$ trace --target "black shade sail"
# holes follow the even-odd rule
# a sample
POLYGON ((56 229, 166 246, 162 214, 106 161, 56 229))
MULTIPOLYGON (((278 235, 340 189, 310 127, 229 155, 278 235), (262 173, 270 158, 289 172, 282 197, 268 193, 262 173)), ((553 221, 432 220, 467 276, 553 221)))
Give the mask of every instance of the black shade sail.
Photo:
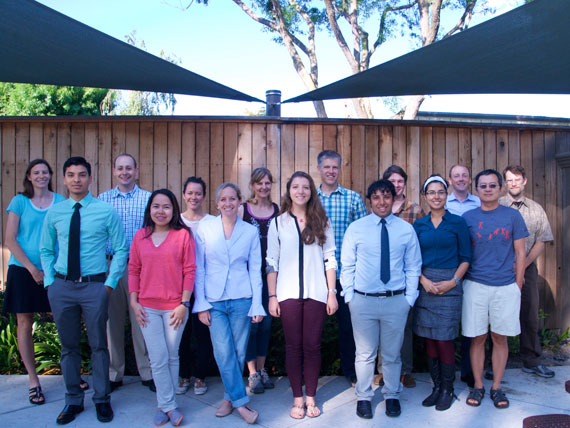
POLYGON ((107 35, 32 0, 0 0, 0 81, 11 82, 94 87, 183 94, 248 101, 263 101, 208 79, 107 35))
POLYGON ((532 94, 570 94, 570 0, 536 0, 530 3, 443 40, 357 74, 323 87, 285 101, 292 102, 361 97, 427 94, 505 94, 509 93, 532 94))

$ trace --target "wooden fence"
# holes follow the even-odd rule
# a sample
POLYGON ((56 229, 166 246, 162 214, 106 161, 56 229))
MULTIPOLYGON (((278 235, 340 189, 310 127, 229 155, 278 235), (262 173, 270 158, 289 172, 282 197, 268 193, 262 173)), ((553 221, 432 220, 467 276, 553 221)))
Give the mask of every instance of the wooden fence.
MULTIPOLYGON (((210 212, 215 213, 214 189, 224 181, 238 182, 246 197, 250 173, 254 167, 265 166, 272 171, 276 180, 271 197, 278 202, 287 179, 296 170, 308 171, 318 181, 316 156, 322 149, 334 149, 342 155, 341 184, 364 194, 367 186, 392 163, 402 166, 408 173, 407 195, 412 200, 421 201, 419 191, 422 181, 432 173, 446 174, 454 163, 466 164, 475 172, 492 167, 500 171, 509 164, 522 164, 528 172, 527 195, 545 207, 556 241, 548 245, 538 264, 541 277, 541 308, 549 315, 547 326, 565 327, 570 325, 570 284, 568 267, 562 264, 569 261, 570 225, 568 180, 570 176, 570 128, 558 127, 522 126, 421 122, 341 120, 195 117, 106 118, 0 118, 1 163, 0 212, 4 233, 6 221, 6 208, 16 192, 22 190, 22 180, 29 160, 43 156, 53 167, 56 192, 66 195, 62 180, 62 164, 71 155, 83 156, 94 166, 91 193, 95 195, 114 186, 111 168, 113 157, 126 151, 139 160, 139 185, 147 190, 168 187, 180 198, 182 184, 187 176, 200 175, 208 184, 207 201, 210 212)), ((0 279, 5 279, 9 251, 3 247, 0 279)))

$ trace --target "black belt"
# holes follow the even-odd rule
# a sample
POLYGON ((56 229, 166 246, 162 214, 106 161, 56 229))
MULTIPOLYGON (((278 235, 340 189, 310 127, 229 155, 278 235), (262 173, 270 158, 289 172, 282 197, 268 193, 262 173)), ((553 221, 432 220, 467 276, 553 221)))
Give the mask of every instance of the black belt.
POLYGON ((106 274, 104 273, 97 274, 93 275, 83 276, 76 280, 73 280, 69 279, 67 275, 59 274, 61 273, 56 272, 55 277, 58 278, 68 281, 77 282, 75 283, 92 282, 105 282, 106 278, 106 274))
POLYGON ((402 289, 394 291, 390 291, 375 293, 370 293, 362 292, 358 290, 355 289, 354 291, 359 294, 366 296, 375 297, 389 297, 401 294, 405 293, 405 289, 402 289))

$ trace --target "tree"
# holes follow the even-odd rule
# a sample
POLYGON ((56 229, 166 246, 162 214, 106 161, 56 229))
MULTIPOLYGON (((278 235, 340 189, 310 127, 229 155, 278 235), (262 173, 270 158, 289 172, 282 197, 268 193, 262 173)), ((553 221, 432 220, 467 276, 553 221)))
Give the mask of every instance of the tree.
POLYGON ((96 115, 107 114, 113 107, 114 101, 108 89, 32 84, 8 83, 0 83, 0 115, 11 116, 42 116, 65 115, 96 115))
MULTIPOLYGON (((445 10, 460 11, 460 16, 454 26, 440 38, 444 38, 467 28, 474 13, 487 13, 486 0, 325 0, 318 2, 307 0, 231 0, 252 19, 273 34, 276 42, 285 46, 291 58, 294 68, 308 90, 316 89, 319 85, 318 78, 319 69, 315 38, 317 31, 328 31, 335 39, 343 56, 349 64, 352 74, 367 70, 370 66, 371 57, 388 39, 398 36, 407 36, 418 41, 421 46, 426 46, 437 40, 440 34, 441 13, 445 10), (364 26, 374 29, 369 32, 364 26)), ((352 101, 358 118, 373 118, 368 98, 359 98, 352 101)), ((424 95, 412 98, 406 109, 406 118, 414 118, 424 98, 424 95)), ((314 101, 314 107, 319 117, 327 117, 323 101, 314 101)), ((197 3, 208 4, 208 0, 196 0, 197 3)), ((194 2, 192 0, 186 9, 194 2)))

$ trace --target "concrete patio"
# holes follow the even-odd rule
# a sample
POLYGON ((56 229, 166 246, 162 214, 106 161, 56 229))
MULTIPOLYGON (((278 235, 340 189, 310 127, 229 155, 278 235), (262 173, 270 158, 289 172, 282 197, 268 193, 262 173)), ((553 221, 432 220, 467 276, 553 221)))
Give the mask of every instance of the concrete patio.
MULTIPOLYGON (((504 389, 510 400, 510 407, 505 410, 496 410, 487 393, 479 409, 468 406, 464 403, 468 393, 467 385, 457 381, 454 387, 459 398, 448 411, 440 412, 421 406, 421 401, 431 392, 431 383, 427 373, 416 374, 417 388, 405 389, 401 397, 402 414, 399 418, 389 419, 384 415, 385 407, 381 392, 377 390, 373 404, 374 418, 370 420, 359 419, 355 414, 356 400, 353 388, 341 377, 321 377, 317 398, 323 412, 320 417, 313 419, 294 420, 288 417, 292 399, 287 378, 275 378, 277 388, 252 397, 250 406, 261 414, 257 425, 268 428, 307 427, 379 427, 384 426, 408 428, 413 427, 475 427, 520 428, 525 417, 534 415, 560 413, 570 414, 570 394, 566 393, 564 384, 570 377, 570 366, 553 367, 557 375, 552 379, 544 379, 523 372, 519 369, 508 369, 505 375, 504 389)), ((55 419, 64 405, 64 389, 61 376, 43 376, 41 379, 47 402, 44 406, 31 406, 27 399, 27 376, 0 376, 0 427, 56 427, 55 419)), ((138 377, 127 377, 122 387, 112 394, 112 403, 116 415, 108 427, 151 427, 156 407, 155 395, 141 385, 138 377)), ((205 395, 197 396, 190 390, 186 395, 178 396, 178 403, 185 416, 182 426, 227 427, 248 427, 236 411, 226 418, 216 418, 214 413, 222 398, 223 387, 219 378, 207 378, 209 389, 205 395)), ((105 426, 97 421, 94 406, 91 400, 92 390, 86 394, 85 409, 69 426, 85 428, 105 426)), ((485 381, 487 392, 491 382, 485 381)))

